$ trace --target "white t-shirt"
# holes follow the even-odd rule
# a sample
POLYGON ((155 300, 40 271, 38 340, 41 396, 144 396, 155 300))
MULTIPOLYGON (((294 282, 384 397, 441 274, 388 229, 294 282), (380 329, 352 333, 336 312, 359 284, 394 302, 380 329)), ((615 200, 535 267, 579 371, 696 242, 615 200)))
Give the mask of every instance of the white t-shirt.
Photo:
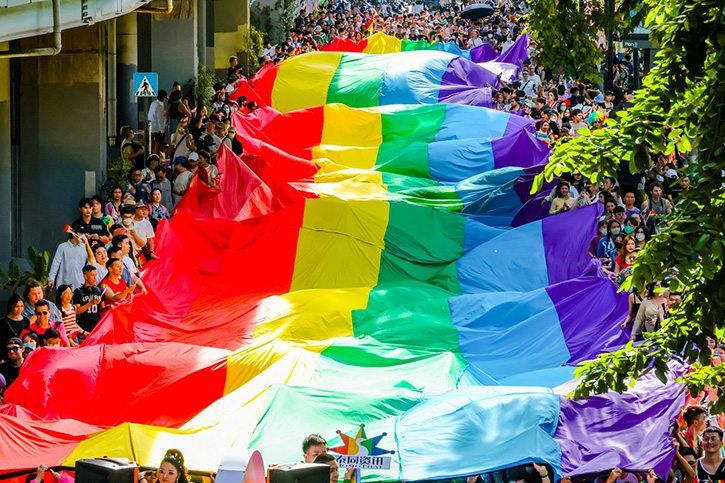
MULTIPOLYGON (((174 186, 176 191, 181 191, 185 192, 188 188, 192 178, 194 174, 189 171, 186 171, 181 173, 175 178, 174 182, 174 186)), ((174 194, 175 205, 177 205, 183 196, 181 196, 174 194)))
MULTIPOLYGON (((154 232, 152 224, 147 219, 143 219, 139 221, 134 220, 132 227, 136 234, 145 244, 149 238, 154 238, 154 232)), ((143 247, 136 244, 135 237, 130 236, 131 243, 135 251, 143 247)))

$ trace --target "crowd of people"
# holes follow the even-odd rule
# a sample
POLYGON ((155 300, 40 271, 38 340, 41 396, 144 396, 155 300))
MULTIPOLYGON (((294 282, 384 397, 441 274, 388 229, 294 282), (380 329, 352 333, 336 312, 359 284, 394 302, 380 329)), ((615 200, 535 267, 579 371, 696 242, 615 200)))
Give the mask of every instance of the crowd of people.
MULTIPOLYGON (((50 269, 47 286, 33 279, 8 300, 5 318, 0 320, 0 339, 7 349, 0 357, 0 390, 14 382, 26 357, 39 347, 75 347, 89 337, 107 309, 146 290, 140 273, 145 263, 156 258, 155 233, 159 224, 170 218, 194 178, 216 189, 223 175, 216 167, 216 154, 223 143, 237 155, 244 153, 230 120, 235 113, 252 114, 259 106, 241 96, 236 102, 227 98, 227 84, 217 83, 212 104, 191 106, 183 97, 180 83, 173 84, 170 93, 161 90, 149 110, 149 148, 143 131, 124 125, 120 131, 120 154, 132 164, 125 183, 107 185, 98 195, 78 201, 79 218, 66 226, 68 240, 57 247, 50 269)), ((461 18, 462 5, 426 6, 419 0, 407 5, 383 2, 374 6, 345 0, 330 7, 298 12, 288 39, 279 46, 266 42, 262 64, 283 62, 288 57, 319 49, 336 39, 360 40, 377 31, 402 39, 453 43, 462 48, 475 48, 487 43, 500 54, 510 48, 522 32, 526 6, 504 1, 489 18, 473 21, 461 18)), ((550 216, 599 202, 604 210, 598 222, 598 234, 590 241, 589 254, 601 262, 601 270, 620 284, 630 273, 636 256, 660 229, 663 218, 674 210, 679 195, 690 186, 688 177, 680 175, 687 160, 676 151, 672 154, 652 154, 652 165, 644 172, 631 174, 624 160, 617 176, 594 182, 577 173, 563 175, 543 203, 550 203, 550 216)), ((642 71, 625 54, 616 65, 614 85, 608 90, 601 84, 578 83, 562 77, 536 60, 536 45, 529 45, 530 57, 516 77, 493 92, 493 108, 534 119, 537 137, 555 150, 559 140, 583 135, 583 130, 607 129, 607 120, 627 108, 633 97, 634 77, 642 71)), ((725 480, 722 428, 725 421, 707 415, 708 402, 714 395, 709 391, 690 397, 681 421, 673 428, 673 444, 677 449, 668 482, 691 483, 695 480, 725 480)), ((631 329, 631 340, 641 340, 645 334, 656 331, 682 299, 682 293, 669 291, 666 281, 649 284, 645 292, 629 294, 629 312, 620 329, 631 329)), ((471 477, 467 481, 539 483, 551 483, 547 466, 537 464, 471 477)), ((330 464, 333 483, 340 477, 333 457, 326 453, 326 440, 313 434, 303 442, 304 461, 330 464)), ((170 450, 158 471, 159 483, 185 483, 183 456, 170 450)), ((636 474, 615 467, 610 474, 591 479, 593 483, 653 483, 659 481, 652 471, 636 474)), ((233 85, 241 76, 236 57, 231 57, 226 82, 233 85)), ((712 341, 713 364, 725 356, 725 345, 712 341)))

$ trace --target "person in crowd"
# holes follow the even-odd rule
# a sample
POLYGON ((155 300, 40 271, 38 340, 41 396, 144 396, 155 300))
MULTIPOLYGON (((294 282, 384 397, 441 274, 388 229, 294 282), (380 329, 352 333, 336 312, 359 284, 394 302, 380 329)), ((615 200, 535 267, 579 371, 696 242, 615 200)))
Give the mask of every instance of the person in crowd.
POLYGON ((574 206, 576 200, 569 195, 569 184, 561 180, 560 180, 555 189, 555 195, 550 208, 549 214, 552 215, 571 210, 574 206))
POLYGON ((59 285, 56 294, 56 303, 61 313, 63 326, 68 336, 69 342, 72 347, 78 347, 78 336, 81 329, 77 324, 76 319, 76 313, 73 303, 72 305, 73 289, 70 285, 59 285))
POLYGON ((205 151, 200 151, 199 154, 200 164, 201 162, 200 168, 206 172, 209 186, 217 188, 216 180, 219 175, 219 171, 215 165, 211 164, 211 157, 209 153, 205 151))
POLYGON ((162 220, 166 220, 170 218, 170 213, 167 207, 162 204, 162 191, 158 188, 153 188, 151 194, 151 201, 150 205, 151 211, 149 220, 152 224, 155 231, 157 226, 162 220))
POLYGON ((86 239, 84 245, 85 245, 87 257, 87 264, 95 267, 97 271, 98 280, 102 280, 107 274, 107 270, 105 266, 108 256, 105 245, 101 243, 97 243, 91 246, 86 239))
POLYGON ((643 249, 649 239, 649 232, 644 226, 640 224, 635 228, 633 232, 637 246, 636 249, 639 250, 643 249))
POLYGON ((110 216, 113 223, 121 223, 121 215, 120 211, 123 205, 124 201, 124 192, 121 186, 115 185, 109 191, 110 198, 105 208, 106 213, 110 216))
MULTIPOLYGON (((188 483, 183 454, 177 449, 168 449, 158 467, 157 476, 158 483, 188 483)), ((149 483, 144 476, 139 479, 139 483, 149 483)))
POLYGON ((34 350, 40 346, 40 340, 37 334, 33 332, 28 332, 23 335, 22 339, 23 345, 23 352, 25 358, 34 350))
POLYGON ((716 483, 720 480, 725 480, 725 459, 721 454, 723 446, 723 430, 717 427, 711 426, 703 431, 702 437, 704 456, 698 460, 697 476, 700 483, 716 483))
POLYGON ((626 330, 633 321, 639 311, 639 308, 642 302, 642 298, 640 296, 637 289, 633 289, 630 293, 628 297, 628 314, 624 322, 620 326, 620 330, 626 330))
POLYGON ((708 427, 707 410, 701 406, 690 406, 685 411, 683 415, 683 419, 687 427, 680 435, 675 434, 680 443, 681 448, 689 448, 695 452, 697 458, 701 458, 704 454, 702 436, 704 430, 708 427))
MULTIPOLYGON (((339 477, 339 467, 335 457, 326 452, 323 452, 317 456, 313 462, 320 464, 325 464, 330 466, 330 483, 338 483, 339 477)), ((346 480, 349 481, 350 477, 346 475, 346 480)), ((348 472, 350 469, 348 467, 348 472)))
POLYGON ((189 185, 194 174, 189 169, 189 163, 185 160, 175 163, 176 175, 173 183, 174 205, 177 206, 183 196, 188 190, 189 185))
POLYGON ((615 244, 615 238, 621 233, 621 226, 617 220, 609 220, 607 227, 607 235, 601 239, 597 248, 597 257, 602 259, 604 265, 608 265, 612 270, 614 267, 615 260, 617 253, 617 248, 615 244))
MULTIPOLYGON (((199 179, 201 181, 210 186, 209 178, 205 169, 201 168, 200 153, 204 151, 200 149, 200 151, 196 153, 192 153, 188 160, 188 165, 189 171, 193 176, 197 176, 199 179)), ((213 147, 213 142, 211 146, 207 145, 207 147, 213 147)))
POLYGON ((664 318, 665 306, 669 290, 665 287, 663 287, 661 282, 650 283, 647 287, 647 294, 644 298, 636 315, 632 330, 631 340, 643 339, 643 333, 651 333, 655 332, 659 329, 664 318))
POLYGON ((100 320, 101 314, 100 306, 103 298, 103 290, 97 286, 97 270, 94 265, 86 265, 83 269, 84 282, 83 286, 73 292, 73 303, 77 319, 77 325, 80 327, 79 336, 83 338, 87 337, 95 328, 100 320))
POLYGON ((145 139, 143 129, 136 132, 128 125, 124 125, 120 131, 120 135, 123 140, 121 144, 121 154, 125 160, 133 162, 134 168, 142 169, 144 164, 144 151, 145 139), (138 142, 133 139, 137 133, 139 137, 138 142))
POLYGON ((24 360, 23 345, 20 338, 13 337, 5 341, 5 356, 6 360, 0 366, 0 375, 2 375, 5 381, 5 390, 18 378, 20 369, 24 360))
POLYGON ((169 95, 166 109, 167 109, 165 117, 169 122, 169 128, 171 132, 176 132, 179 123, 186 117, 191 118, 192 114, 185 102, 184 102, 181 90, 173 90, 169 95))
MULTIPOLYGON (((166 171, 163 167, 159 166, 154 170, 155 179, 151 181, 150 186, 152 190, 159 190, 161 195, 160 202, 167 210, 169 212, 173 209, 175 205, 173 197, 173 185, 166 175, 166 171)), ((152 211, 152 218, 153 216, 153 209, 152 211)))
POLYGON ((159 90, 156 98, 150 105, 148 113, 149 129, 151 137, 151 152, 158 156, 161 152, 161 147, 165 139, 165 135, 167 122, 167 114, 165 111, 165 103, 168 94, 164 89, 159 90))
POLYGON ((662 218, 672 212, 672 205, 669 200, 662 197, 663 193, 663 186, 661 182, 655 181, 650 186, 649 198, 642 203, 641 210, 645 217, 647 226, 649 227, 651 233, 659 233, 659 223, 662 218))
POLYGON ((125 281, 120 278, 123 272, 123 261, 114 258, 107 261, 108 276, 101 282, 100 287, 103 292, 103 307, 107 308, 128 297, 136 289, 135 285, 127 285, 125 281))
POLYGON ((91 197, 92 205, 92 217, 101 220, 106 227, 106 231, 110 225, 113 224, 113 220, 110 216, 105 213, 105 208, 103 200, 99 195, 94 195, 91 197))
POLYGON ((242 142, 238 139, 236 127, 230 126, 228 130, 228 137, 230 141, 230 148, 235 155, 240 156, 244 153, 242 142))
POLYGON ((133 222, 126 228, 135 254, 143 252, 146 258, 158 258, 155 256, 154 231, 153 224, 148 220, 149 210, 148 204, 140 203, 134 206, 134 211, 133 222))
POLYGON ((621 249, 615 259, 615 264, 614 273, 619 275, 619 272, 632 266, 634 262, 634 258, 636 257, 636 241, 631 235, 627 235, 624 239, 621 249))
MULTIPOLYGON (((6 315, 0 321, 0 341, 6 341, 12 337, 19 337, 23 330, 29 326, 30 321, 27 317, 23 316, 24 306, 25 304, 22 298, 16 294, 12 294, 9 298, 6 305, 6 315)), ((0 354, 0 360, 3 360, 3 356, 0 354)))
MULTIPOLYGON (((42 284, 38 281, 34 279, 30 279, 25 283, 24 294, 24 303, 25 301, 23 316, 27 318, 32 323, 36 321, 36 304, 41 300, 43 300, 45 295, 42 284)), ((50 306, 50 320, 61 321, 62 317, 57 307, 52 302, 48 302, 50 306)))
POLYGON ((125 191, 138 203, 146 203, 150 192, 149 184, 143 181, 142 168, 134 167, 129 171, 129 182, 125 191))
POLYGON ((78 203, 78 208, 81 216, 72 223, 71 227, 74 232, 79 235, 86 235, 89 239, 101 241, 107 243, 109 239, 109 235, 107 225, 101 219, 93 217, 94 204, 92 198, 82 198, 78 203))
POLYGON ((78 235, 74 233, 68 233, 68 240, 58 246, 49 270, 49 277, 48 286, 50 290, 57 285, 66 284, 78 289, 82 284, 82 276, 81 271, 86 262, 87 255, 84 244, 80 240, 86 235, 78 235))
POLYGON ((58 330, 54 328, 48 328, 41 337, 42 345, 45 347, 61 347, 61 343, 60 334, 58 330))
POLYGON ((302 443, 303 462, 308 463, 313 463, 317 456, 318 456, 326 451, 327 446, 327 442, 320 434, 311 434, 304 439, 302 443))
POLYGON ((598 231, 596 235, 592 238, 589 245, 588 252, 591 256, 596 257, 597 249, 600 241, 607 233, 607 221, 603 220, 598 220, 598 231))
POLYGON ((56 329, 59 333, 61 342, 61 346, 66 347, 70 346, 66 332, 63 325, 62 319, 54 320, 50 318, 51 314, 50 308, 51 302, 41 298, 35 305, 35 312, 36 320, 30 323, 28 328, 21 333, 21 338, 28 332, 35 332, 42 341, 42 335, 50 328, 56 329))
POLYGON ((635 213, 640 213, 640 209, 634 206, 636 201, 636 197, 634 192, 629 191, 624 193, 623 199, 625 212, 627 217, 631 217, 630 216, 635 213))
POLYGON ((147 157, 146 163, 146 167, 142 171, 142 182, 150 187, 150 184, 153 180, 155 176, 154 173, 155 168, 161 165, 160 159, 159 155, 152 154, 147 157))

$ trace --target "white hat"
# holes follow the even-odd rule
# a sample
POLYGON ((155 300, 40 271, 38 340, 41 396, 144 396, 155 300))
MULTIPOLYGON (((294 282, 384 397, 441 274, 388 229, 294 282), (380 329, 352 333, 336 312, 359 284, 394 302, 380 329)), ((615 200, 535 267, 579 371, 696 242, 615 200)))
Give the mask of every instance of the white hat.
POLYGON ((199 157, 198 153, 194 152, 193 152, 188 156, 188 160, 198 160, 199 158, 199 157))

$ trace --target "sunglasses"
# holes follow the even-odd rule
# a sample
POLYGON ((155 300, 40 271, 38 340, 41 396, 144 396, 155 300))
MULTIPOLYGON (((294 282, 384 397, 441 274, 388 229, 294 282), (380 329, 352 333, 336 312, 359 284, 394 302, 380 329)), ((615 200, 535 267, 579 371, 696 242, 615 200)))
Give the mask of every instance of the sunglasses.
POLYGON ((8 352, 13 353, 18 351, 22 349, 21 348, 16 346, 12 346, 14 347, 8 347, 7 350, 8 352))
POLYGON ((34 314, 39 315, 47 315, 50 313, 47 311, 38 311, 34 314))

